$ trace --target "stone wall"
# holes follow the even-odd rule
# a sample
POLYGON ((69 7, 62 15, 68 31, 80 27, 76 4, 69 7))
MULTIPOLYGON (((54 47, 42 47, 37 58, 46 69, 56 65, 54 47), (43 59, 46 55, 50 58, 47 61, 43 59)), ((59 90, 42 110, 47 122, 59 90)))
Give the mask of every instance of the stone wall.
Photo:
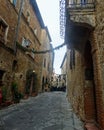
POLYGON ((86 119, 85 118, 84 111, 84 75, 83 64, 82 60, 83 62, 82 58, 83 59, 81 55, 78 51, 75 51, 75 67, 72 68, 74 69, 70 69, 70 50, 68 50, 67 59, 68 59, 67 62, 67 90, 68 98, 72 104, 72 106, 77 115, 79 115, 82 120, 86 119))
MULTIPOLYGON (((5 46, 9 47, 13 54, 9 53, 8 49, 6 49, 1 46, 0 47, 0 51, 1 53, 0 58, 1 62, 0 65, 0 69, 4 69, 5 67, 5 71, 8 73, 9 71, 9 74, 7 75, 12 76, 13 74, 13 80, 11 81, 12 83, 14 79, 17 82, 19 91, 24 94, 25 90, 26 82, 26 73, 29 69, 34 70, 35 70, 37 77, 36 86, 35 86, 37 94, 39 90, 41 85, 41 75, 42 61, 43 61, 40 55, 36 54, 35 56, 34 54, 34 58, 27 52, 23 51, 23 47, 21 50, 21 47, 17 47, 17 55, 14 55, 13 51, 14 47, 15 30, 17 25, 18 13, 20 5, 20 1, 17 1, 17 3, 16 7, 8 0, 1 0, 0 9, 0 17, 4 20, 5 20, 8 26, 7 42, 5 46), (16 66, 15 70, 12 70, 14 60, 15 60, 17 65, 16 66)), ((19 27, 18 40, 17 40, 20 45, 22 44, 23 37, 30 40, 31 42, 30 49, 34 48, 34 50, 38 51, 42 50, 41 43, 40 44, 41 34, 41 29, 42 29, 39 21, 33 9, 28 0, 26 0, 24 4, 23 13, 21 16, 20 25, 19 27), (29 11, 30 15, 30 22, 27 21, 27 11, 29 11), (34 33, 34 29, 36 28, 37 30, 37 34, 34 33)), ((4 44, 3 42, 2 44, 4 44)), ((10 84, 11 86, 11 83, 10 84)), ((10 94, 9 95, 10 97, 10 94)))
MULTIPOLYGON (((13 69, 13 62, 15 59, 14 55, 12 55, 14 54, 9 51, 5 49, 0 46, 0 53, 1 51, 0 58, 0 71, 4 71, 4 73, 2 79, 2 85, 0 87, 5 87, 7 91, 7 99, 11 99, 11 84, 13 81, 14 77, 12 69, 13 69)), ((0 44, 4 44, 2 43, 0 43, 0 44)))
POLYGON ((8 30, 7 39, 7 46, 11 47, 12 48, 13 48, 14 36, 17 23, 17 17, 18 17, 13 5, 11 4, 9 0, 1 0, 0 9, 0 15, 6 22, 9 28, 8 30))
POLYGON ((89 15, 88 12, 84 14, 83 15, 83 11, 82 13, 78 14, 80 13, 77 13, 71 16, 70 19, 75 22, 86 23, 92 26, 93 27, 95 27, 96 23, 95 22, 95 14, 91 12, 89 15))
MULTIPOLYGON (((42 66, 42 70, 41 68, 42 73, 41 78, 44 79, 44 83, 42 83, 43 88, 44 86, 43 90, 44 92, 45 88, 46 80, 49 82, 51 75, 52 72, 49 71, 49 66, 53 65, 52 64, 52 58, 51 53, 45 53, 41 56, 43 57, 42 66), (44 63, 45 61, 45 65, 44 67, 44 63)), ((43 51, 50 50, 51 49, 49 35, 48 37, 47 31, 48 30, 44 29, 43 28, 41 38, 42 48, 41 49, 45 50, 43 51)))

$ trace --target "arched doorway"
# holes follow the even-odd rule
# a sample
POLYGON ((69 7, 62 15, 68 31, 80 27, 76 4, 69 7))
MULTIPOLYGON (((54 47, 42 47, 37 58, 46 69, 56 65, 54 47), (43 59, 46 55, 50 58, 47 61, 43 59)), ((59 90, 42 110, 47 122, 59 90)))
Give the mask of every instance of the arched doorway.
POLYGON ((37 76, 34 70, 28 70, 26 74, 26 82, 25 93, 31 95, 33 95, 31 94, 35 92, 36 76, 37 78, 37 76))
POLYGON ((85 65, 85 79, 84 94, 84 105, 85 115, 85 119, 88 121, 93 121, 91 120, 96 121, 97 119, 96 114, 97 110, 96 105, 96 94, 95 87, 94 78, 94 74, 93 70, 94 72, 93 63, 91 51, 92 50, 91 46, 90 41, 87 41, 86 45, 85 43, 84 57, 85 61, 84 59, 85 65))
POLYGON ((43 76, 42 81, 42 93, 44 90, 44 86, 45 80, 43 76))

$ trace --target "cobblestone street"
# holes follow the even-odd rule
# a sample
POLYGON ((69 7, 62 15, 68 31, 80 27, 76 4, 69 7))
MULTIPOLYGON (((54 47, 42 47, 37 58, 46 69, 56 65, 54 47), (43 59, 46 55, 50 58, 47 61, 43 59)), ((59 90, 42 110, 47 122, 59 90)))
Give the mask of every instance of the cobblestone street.
POLYGON ((83 124, 75 115, 72 111, 72 109, 66 98, 66 93, 62 92, 49 92, 40 94, 36 97, 31 97, 26 100, 20 100, 22 101, 18 104, 14 104, 3 110, 0 110, 0 119, 1 117, 0 124, 0 130, 84 130, 83 128, 83 124))

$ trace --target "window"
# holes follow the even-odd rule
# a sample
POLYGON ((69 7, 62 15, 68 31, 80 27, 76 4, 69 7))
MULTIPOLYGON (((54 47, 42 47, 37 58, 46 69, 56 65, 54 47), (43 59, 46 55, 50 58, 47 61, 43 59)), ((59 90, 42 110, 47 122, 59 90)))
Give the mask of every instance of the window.
POLYGON ((31 46, 32 42, 28 39, 27 40, 24 36, 22 40, 22 45, 23 47, 31 49, 33 51, 29 52, 27 50, 26 54, 30 56, 34 59, 35 56, 33 52, 34 50, 35 49, 31 47, 32 45, 31 46))
POLYGON ((28 23, 30 23, 30 13, 31 12, 27 11, 26 18, 28 23))
POLYGON ((37 29, 35 27, 34 30, 33 30, 35 35, 37 35, 37 29))
POLYGON ((44 69, 46 66, 46 59, 44 59, 44 69))
POLYGON ((34 50, 34 48, 32 48, 32 50, 33 52, 31 52, 31 53, 32 58, 36 57, 35 56, 34 52, 33 54, 34 50))
POLYGON ((81 0, 81 5, 85 5, 87 2, 87 0, 81 0))
POLYGON ((11 4, 12 2, 14 6, 16 6, 17 0, 10 0, 11 2, 11 4))
POLYGON ((17 62, 18 61, 14 60, 12 65, 12 69, 13 71, 17 70, 17 62))
POLYGON ((17 0, 13 0, 14 7, 15 5, 16 7, 17 0))
POLYGON ((2 42, 6 42, 7 40, 8 27, 8 26, 4 20, 0 17, 0 39, 2 42))
POLYGON ((30 40, 27 39, 23 37, 22 44, 23 47, 29 48, 31 43, 30 40))

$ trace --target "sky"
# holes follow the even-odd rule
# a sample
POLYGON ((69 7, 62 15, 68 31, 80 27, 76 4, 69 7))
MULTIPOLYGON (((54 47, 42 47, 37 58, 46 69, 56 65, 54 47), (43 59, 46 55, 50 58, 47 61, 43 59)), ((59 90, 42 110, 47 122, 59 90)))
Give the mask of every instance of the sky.
MULTIPOLYGON (((54 48, 55 47, 60 45, 65 42, 64 41, 64 40, 60 38, 60 18, 59 20, 60 15, 59 10, 60 12, 59 7, 60 9, 59 4, 59 0, 36 0, 41 14, 42 18, 44 22, 45 26, 47 26, 52 40, 52 42, 51 42, 54 48)), ((65 56, 66 48, 65 46, 61 48, 60 49, 55 51, 54 67, 55 71, 56 74, 60 74, 61 72, 60 67, 63 60, 64 54, 65 56)))

